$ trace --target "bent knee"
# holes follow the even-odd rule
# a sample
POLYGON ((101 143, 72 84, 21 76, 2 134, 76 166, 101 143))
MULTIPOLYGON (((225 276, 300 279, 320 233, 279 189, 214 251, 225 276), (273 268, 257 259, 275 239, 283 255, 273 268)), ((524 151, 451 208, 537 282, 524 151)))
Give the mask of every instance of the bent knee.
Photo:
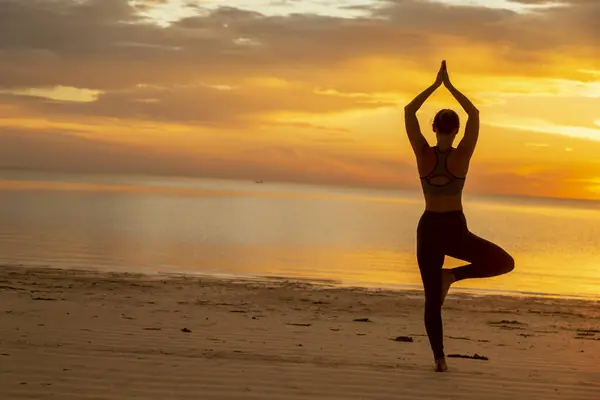
POLYGON ((500 269, 502 273, 509 273, 513 271, 515 267, 515 261, 513 257, 509 254, 505 253, 500 263, 499 268, 500 269))

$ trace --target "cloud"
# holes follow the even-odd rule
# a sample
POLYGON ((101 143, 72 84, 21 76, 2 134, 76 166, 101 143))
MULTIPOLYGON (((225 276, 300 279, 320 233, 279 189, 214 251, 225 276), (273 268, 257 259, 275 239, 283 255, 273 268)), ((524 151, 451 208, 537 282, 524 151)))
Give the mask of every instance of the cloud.
POLYGON ((396 187, 400 176, 400 184, 409 185, 413 184, 412 180, 403 180, 401 176, 409 176, 416 168, 410 163, 394 159, 375 159, 367 155, 337 154, 321 149, 292 148, 287 146, 265 144, 236 150, 232 149, 222 154, 213 154, 209 148, 175 150, 168 148, 158 148, 141 144, 126 144, 111 140, 101 140, 39 128, 19 129, 0 127, 0 137, 3 144, 0 148, 0 168, 10 167, 49 170, 90 172, 95 173, 129 173, 188 176, 214 176, 253 180, 258 179, 333 184, 364 185, 366 179, 369 186, 377 187, 396 187))
MULTIPOLYGON (((476 95, 480 90, 491 106, 509 115, 527 117, 536 112, 535 98, 506 99, 499 91, 531 92, 548 83, 543 78, 584 83, 598 79, 591 71, 600 71, 600 1, 566 0, 564 6, 527 13, 473 6, 459 6, 419 0, 376 0, 347 5, 359 14, 313 12, 295 2, 295 13, 271 12, 231 7, 206 7, 206 1, 173 13, 172 24, 158 23, 150 17, 154 9, 169 10, 174 6, 167 0, 0 0, 0 106, 3 134, 27 164, 63 149, 69 150, 71 167, 87 165, 99 168, 103 161, 94 148, 119 152, 118 160, 136 160, 145 152, 159 161, 138 166, 121 161, 121 167, 168 171, 272 176, 323 181, 372 182, 385 186, 394 182, 414 182, 414 168, 379 155, 355 156, 383 136, 356 135, 356 130, 390 133, 372 120, 355 117, 352 124, 324 123, 323 117, 394 108, 421 89, 424 82, 433 78, 440 59, 447 58, 453 75, 476 95), (269 141, 258 141, 245 152, 225 148, 219 156, 197 149, 195 156, 171 156, 148 141, 147 146, 129 147, 123 143, 101 141, 103 135, 111 139, 116 135, 93 127, 103 119, 123 126, 122 135, 136 135, 140 123, 215 129, 215 138, 205 140, 214 146, 227 130, 236 130, 240 136, 269 135, 269 141), (286 153, 289 131, 313 145, 315 155, 286 153), (55 130, 54 121, 70 121, 94 129, 95 135, 84 140, 80 132, 55 130), (37 121, 35 135, 18 125, 26 120, 37 121), (27 145, 37 150, 27 154, 27 145), (512 107, 501 103, 514 100, 512 107), (336 153, 339 146, 348 153, 336 153), (511 82, 520 87, 510 89, 511 82)), ((571 126, 589 130, 598 116, 594 113, 598 99, 577 100, 577 94, 570 99, 543 100, 548 108, 540 108, 539 116, 555 127, 571 126), (555 112, 569 108, 573 100, 588 114, 575 116, 555 112)), ((178 137, 165 128, 160 142, 176 141, 178 137)), ((546 4, 542 1, 517 0, 522 4, 546 4)))
MULTIPOLYGON (((135 8, 124 0, 90 0, 82 2, 67 0, 1 0, 0 5, 0 47, 1 51, 0 86, 11 87, 60 85, 103 90, 130 88, 139 83, 162 85, 191 83, 201 76, 206 80, 236 79, 242 76, 255 75, 279 76, 284 79, 326 84, 346 64, 357 60, 386 57, 402 60, 405 66, 432 68, 440 57, 450 56, 458 50, 485 48, 496 63, 475 63, 472 59, 456 60, 455 64, 467 71, 485 73, 543 72, 542 60, 560 51, 562 56, 582 53, 584 47, 590 58, 598 54, 598 20, 600 4, 595 2, 574 2, 559 11, 548 10, 531 15, 481 7, 448 6, 426 1, 408 0, 373 2, 371 16, 352 19, 308 14, 266 16, 257 12, 225 7, 207 12, 200 10, 196 16, 185 18, 163 28, 140 17, 135 8)), ((363 87, 368 90, 368 80, 364 80, 363 87)))
POLYGON ((0 95, 0 100, 12 104, 18 104, 28 112, 38 115, 71 116, 88 116, 185 123, 196 123, 206 126, 233 125, 239 126, 253 122, 255 126, 260 120, 260 115, 277 112, 302 112, 316 114, 390 106, 395 104, 361 98, 353 98, 349 97, 341 99, 336 96, 318 94, 310 88, 299 86, 292 86, 281 88, 271 88, 251 85, 231 90, 205 85, 160 87, 156 86, 139 86, 129 90, 111 91, 98 94, 95 101, 82 102, 64 101, 50 101, 45 97, 22 94, 10 94, 0 95))
POLYGON ((449 6, 427 1, 397 0, 373 3, 370 16, 351 19, 310 14, 272 15, 229 7, 206 10, 199 6, 197 15, 184 18, 166 27, 152 23, 138 13, 164 1, 76 0, 0 0, 0 86, 3 90, 60 86, 102 91, 97 101, 86 105, 43 104, 47 112, 74 112, 123 118, 140 117, 212 123, 228 119, 234 121, 275 111, 334 112, 349 109, 392 106, 389 102, 350 101, 342 96, 334 98, 325 91, 314 93, 317 88, 333 89, 342 94, 346 92, 394 92, 411 90, 416 81, 408 71, 435 66, 446 50, 471 49, 474 54, 481 50, 495 61, 467 58, 455 61, 456 68, 467 73, 541 73, 545 67, 544 58, 559 50, 566 56, 571 48, 577 53, 583 44, 597 44, 600 36, 592 34, 597 25, 591 15, 598 15, 600 6, 597 2, 574 1, 560 12, 550 9, 532 15, 482 7, 449 6), (246 83, 250 77, 276 77, 294 84, 281 90, 269 90, 246 83), (240 90, 227 92, 210 90, 199 83, 243 85, 240 90), (370 60, 389 58, 389 62, 382 62, 384 79, 378 78, 370 60), (555 35, 557 28, 572 27, 578 26, 555 35), (394 63, 398 64, 398 72, 389 73, 394 63))

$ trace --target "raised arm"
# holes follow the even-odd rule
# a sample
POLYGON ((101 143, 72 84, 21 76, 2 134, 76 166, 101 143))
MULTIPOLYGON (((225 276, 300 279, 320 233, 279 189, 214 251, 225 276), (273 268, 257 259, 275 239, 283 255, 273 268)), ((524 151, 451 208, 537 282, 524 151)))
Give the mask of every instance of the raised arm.
POLYGON ((422 134, 416 114, 424 103, 438 87, 440 87, 443 82, 443 77, 442 70, 445 69, 445 63, 442 63, 442 66, 435 82, 421 93, 407 105, 405 106, 404 113, 406 131, 410 142, 414 152, 417 154, 425 147, 429 147, 427 140, 422 134))
POLYGON ((457 150, 464 153, 470 157, 473 153, 476 146, 479 134, 479 128, 480 124, 479 119, 479 111, 468 98, 452 85, 447 74, 444 78, 444 85, 459 103, 468 115, 468 119, 465 128, 465 133, 463 138, 457 147, 457 150))

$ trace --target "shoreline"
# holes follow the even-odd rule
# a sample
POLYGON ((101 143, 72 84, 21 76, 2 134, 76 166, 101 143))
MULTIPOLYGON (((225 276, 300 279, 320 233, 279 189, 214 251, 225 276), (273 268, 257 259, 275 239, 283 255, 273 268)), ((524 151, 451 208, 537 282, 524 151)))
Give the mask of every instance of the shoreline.
MULTIPOLYGON (((345 282, 332 279, 297 277, 290 276, 246 275, 227 273, 179 272, 142 272, 135 270, 114 270, 90 267, 75 268, 52 266, 37 266, 21 264, 0 264, 0 268, 21 268, 34 271, 72 271, 82 273, 90 273, 100 276, 104 275, 129 277, 134 276, 140 278, 154 279, 171 278, 186 278, 204 280, 220 280, 228 282, 255 283, 271 283, 284 282, 288 284, 306 285, 316 289, 322 289, 335 288, 368 292, 408 293, 412 294, 423 295, 422 285, 411 285, 353 282, 345 282)), ((600 303, 600 294, 593 296, 553 293, 531 292, 511 290, 498 290, 475 288, 458 288, 452 287, 448 297, 502 297, 522 299, 551 299, 600 303)))

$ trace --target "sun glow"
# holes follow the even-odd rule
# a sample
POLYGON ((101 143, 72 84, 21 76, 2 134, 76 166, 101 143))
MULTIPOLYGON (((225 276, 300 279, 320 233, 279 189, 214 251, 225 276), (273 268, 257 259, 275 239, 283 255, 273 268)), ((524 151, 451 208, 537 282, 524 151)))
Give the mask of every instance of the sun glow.
MULTIPOLYGON (((39 162, 40 157, 55 153, 75 170, 101 170, 112 161, 106 154, 125 159, 123 172, 137 159, 161 172, 234 177, 247 174, 339 184, 416 187, 414 157, 405 132, 402 107, 433 82, 441 59, 447 59, 452 82, 481 110, 481 138, 478 143, 477 164, 468 189, 474 193, 590 197, 600 171, 600 63, 591 54, 600 44, 583 2, 480 0, 399 1, 361 0, 322 1, 226 0, 130 0, 130 8, 119 1, 87 1, 54 0, 51 9, 34 0, 15 2, 0 2, 0 13, 17 19, 0 51, 0 164, 52 168, 54 161, 39 162), (175 168, 170 161, 153 161, 159 154, 183 160, 175 168), (569 7, 560 13, 550 7, 569 7)), ((446 89, 439 88, 418 112, 420 129, 431 145, 436 141, 430 125, 437 110, 448 107, 458 110, 464 128, 467 116, 446 89)))

